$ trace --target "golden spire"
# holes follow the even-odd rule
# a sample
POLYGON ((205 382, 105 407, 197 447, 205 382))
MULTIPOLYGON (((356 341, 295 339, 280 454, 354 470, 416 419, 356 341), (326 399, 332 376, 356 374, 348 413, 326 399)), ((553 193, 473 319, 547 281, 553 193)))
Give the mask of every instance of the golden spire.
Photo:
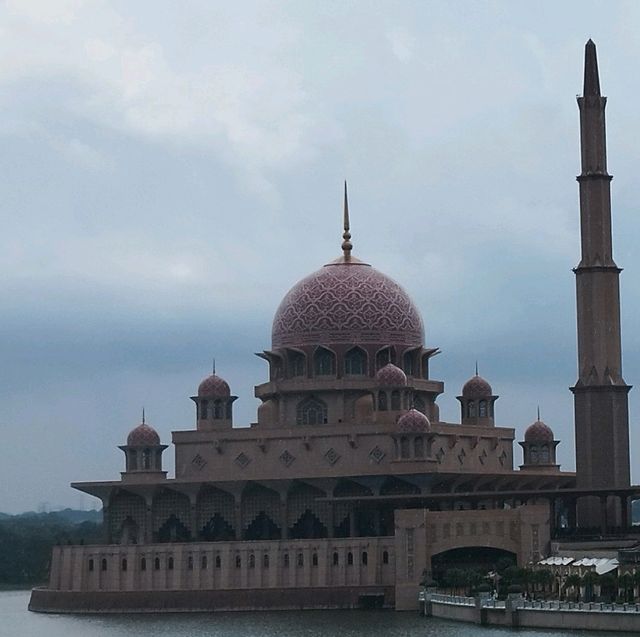
POLYGON ((345 179, 344 186, 344 227, 342 247, 344 258, 348 261, 351 257, 352 244, 350 240, 351 239, 349 217, 347 183, 345 179))

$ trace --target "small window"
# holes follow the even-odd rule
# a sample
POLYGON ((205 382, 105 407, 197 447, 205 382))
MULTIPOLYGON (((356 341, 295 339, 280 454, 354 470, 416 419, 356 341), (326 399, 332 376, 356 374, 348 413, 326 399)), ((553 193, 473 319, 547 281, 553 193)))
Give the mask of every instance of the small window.
POLYGON ((88 564, 88 569, 89 571, 93 571, 94 569, 94 561, 93 559, 89 559, 88 564))
POLYGON ((487 402, 484 400, 480 400, 479 403, 479 418, 483 418, 487 417, 487 402))
POLYGON ((391 410, 396 411, 400 410, 401 408, 401 400, 399 391, 395 390, 394 390, 391 395, 391 410))
POLYGON ((476 406, 475 401, 471 400, 468 403, 468 416, 471 417, 475 417, 476 415, 476 406))
POLYGON ((102 571, 106 571, 107 569, 107 560, 103 558, 101 561, 101 569, 102 571))
POLYGON ((405 373, 409 376, 414 376, 414 355, 410 352, 406 352, 403 357, 403 365, 405 373))
POLYGON ((285 553, 283 557, 283 566, 284 568, 288 568, 290 564, 289 554, 287 553, 285 553))
POLYGON ((388 551, 384 550, 382 554, 382 563, 386 565, 389 564, 389 555, 388 551))
POLYGON ((251 554, 249 555, 248 566, 250 569, 254 569, 255 567, 255 558, 254 554, 251 554))
POLYGON ((206 400, 202 400, 200 406, 200 420, 204 420, 208 418, 208 401, 206 400))
POLYGON ((339 564, 339 554, 336 552, 334 552, 333 555, 333 564, 334 566, 338 566, 339 564))
POLYGON ((201 569, 207 569, 207 556, 205 555, 204 554, 201 558, 201 569))
POLYGON ((426 415, 426 404, 424 399, 420 396, 415 396, 413 399, 413 407, 418 411, 426 415))
POLYGON ((121 562, 121 570, 123 571, 127 571, 127 565, 128 567, 127 559, 125 558, 123 558, 121 562))
POLYGON ((264 554, 263 557, 263 568, 268 569, 269 567, 269 556, 268 554, 264 554))
POLYGON ((362 565, 367 565, 368 563, 368 555, 367 551, 363 551, 361 555, 361 559, 362 565))
POLYGON ((316 376, 335 375, 335 355, 327 349, 322 348, 318 348, 314 355, 314 371, 316 376))
POLYGON ((160 568, 160 560, 157 556, 154 561, 154 568, 155 570, 159 570, 160 568))
POLYGON ((216 555, 215 560, 215 568, 217 569, 221 568, 221 557, 220 555, 216 555))
POLYGON ((193 556, 189 555, 188 558, 188 570, 193 570, 193 556))
POLYGON ((386 392, 381 391, 378 395, 378 410, 381 411, 386 411, 387 409, 387 397, 386 392))
POLYGON ((222 419, 223 417, 223 406, 220 400, 216 400, 214 403, 213 410, 213 415, 214 419, 222 419))
POLYGON ((304 565, 304 560, 303 553, 299 552, 297 555, 297 566, 299 567, 303 567, 304 565))
POLYGON ((420 458, 424 457, 424 440, 421 436, 417 436, 414 441, 414 453, 415 457, 420 458))
POLYGON ((143 469, 147 470, 151 469, 151 453, 149 449, 144 449, 143 452, 142 456, 143 462, 143 469))
POLYGON ((174 568, 174 559, 173 557, 169 557, 168 560, 168 570, 173 570, 174 568))
POLYGON ((146 558, 144 557, 142 557, 140 563, 140 570, 142 571, 146 571, 147 564, 146 562, 146 558))
POLYGON ((347 555, 347 564, 348 566, 352 566, 353 564, 353 556, 352 552, 348 552, 347 555))
POLYGON ((410 457, 410 446, 409 439, 403 436, 400 440, 400 454, 402 459, 406 459, 410 457))
POLYGON ((298 425, 314 425, 327 423, 327 407, 324 401, 311 397, 302 400, 297 406, 296 421, 298 425))
POLYGON ((312 566, 317 567, 318 565, 318 557, 317 553, 313 553, 312 556, 312 566))
POLYGON ((235 560, 235 565, 237 569, 240 569, 241 567, 241 557, 240 555, 236 555, 235 560))
POLYGON ((306 366, 305 361, 305 357, 302 353, 296 352, 291 352, 288 359, 289 375, 291 377, 300 377, 305 375, 305 368, 306 366))
POLYGON ((362 375, 366 374, 366 363, 367 359, 366 354, 362 349, 356 347, 348 351, 345 357, 345 375, 362 375))

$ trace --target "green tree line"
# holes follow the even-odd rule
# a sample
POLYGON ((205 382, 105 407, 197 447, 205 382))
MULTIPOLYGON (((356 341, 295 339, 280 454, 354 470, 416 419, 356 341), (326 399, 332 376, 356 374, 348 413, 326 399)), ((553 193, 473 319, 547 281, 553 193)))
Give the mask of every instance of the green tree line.
POLYGON ((52 550, 55 545, 65 544, 100 543, 102 538, 102 523, 88 521, 76 522, 68 518, 73 516, 57 513, 41 513, 16 516, 3 516, 0 520, 0 587, 18 587, 45 583, 47 579, 52 550))

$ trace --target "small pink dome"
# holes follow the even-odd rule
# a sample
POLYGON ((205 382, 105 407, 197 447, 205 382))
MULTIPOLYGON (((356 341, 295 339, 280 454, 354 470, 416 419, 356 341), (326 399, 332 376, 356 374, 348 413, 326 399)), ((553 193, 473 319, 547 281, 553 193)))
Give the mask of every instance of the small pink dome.
POLYGON ((127 441, 127 446, 153 446, 160 445, 160 437, 154 428, 145 423, 142 423, 136 427, 128 434, 127 441))
POLYGON ((198 387, 198 396, 206 398, 229 398, 231 393, 229 385, 225 380, 215 374, 212 374, 203 380, 198 387))
POLYGON ((390 387, 407 386, 407 377, 404 371, 392 363, 389 363, 377 371, 376 380, 379 386, 390 387))
POLYGON ((554 442, 554 434, 550 427, 543 422, 539 420, 529 426, 525 432, 525 436, 524 437, 526 442, 554 442))
POLYGON ((493 392, 489 383, 483 378, 477 375, 468 380, 463 387, 462 392, 462 396, 466 398, 488 398, 492 396, 493 392))
POLYGON ((276 348, 323 344, 396 344, 407 347, 423 346, 424 332, 422 319, 418 310, 405 290, 397 283, 372 267, 352 257, 348 262, 341 258, 327 264, 294 285, 283 299, 275 314, 272 329, 272 348, 276 348))
POLYGON ((430 423, 426 415, 415 409, 411 409, 397 420, 397 429, 402 433, 419 433, 428 432, 430 429, 430 423))

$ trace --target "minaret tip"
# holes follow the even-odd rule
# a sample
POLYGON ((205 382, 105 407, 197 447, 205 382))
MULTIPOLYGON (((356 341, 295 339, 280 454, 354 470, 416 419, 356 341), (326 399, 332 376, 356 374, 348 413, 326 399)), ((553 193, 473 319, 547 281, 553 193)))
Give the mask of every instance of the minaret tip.
POLYGON ((216 370, 216 366, 215 357, 213 357, 212 362, 212 374, 214 374, 215 376, 216 370))
POLYGON ((478 362, 476 359, 475 364, 475 376, 477 376, 479 375, 478 370, 478 362))
POLYGON ((344 227, 342 247, 343 253, 345 260, 349 260, 351 256, 352 245, 351 240, 349 214, 348 201, 347 182, 345 179, 344 186, 344 227))
POLYGON ((144 424, 146 423, 145 416, 145 409, 143 405, 142 410, 142 424, 144 424))
POLYGON ((537 409, 537 421, 540 421, 541 417, 540 416, 540 407, 538 404, 537 409))
POLYGON ((595 44, 590 38, 585 45, 584 83, 583 90, 583 96, 601 96, 600 88, 596 48, 595 44))

